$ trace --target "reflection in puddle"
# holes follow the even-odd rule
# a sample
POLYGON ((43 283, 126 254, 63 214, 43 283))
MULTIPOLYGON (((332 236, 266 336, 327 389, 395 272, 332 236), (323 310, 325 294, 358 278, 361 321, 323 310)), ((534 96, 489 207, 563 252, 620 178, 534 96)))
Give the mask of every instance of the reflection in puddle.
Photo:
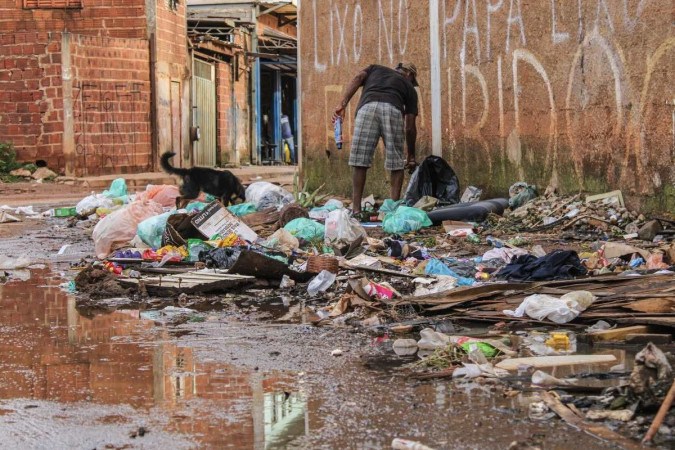
MULTIPOLYGON (((156 327, 152 320, 144 320, 138 310, 121 310, 88 318, 79 314, 75 307, 75 299, 57 288, 58 281, 48 279, 47 271, 33 271, 30 282, 11 282, 0 286, 0 378, 0 399, 47 400, 66 403, 89 402, 101 405, 129 405, 146 413, 158 409, 170 418, 164 430, 188 434, 206 447, 257 448, 280 448, 288 441, 306 433, 306 404, 294 387, 297 381, 296 374, 284 372, 257 373, 221 363, 195 360, 192 348, 176 345, 166 329, 156 327)), ((124 423, 124 417, 112 414, 105 416, 109 423, 124 423)))

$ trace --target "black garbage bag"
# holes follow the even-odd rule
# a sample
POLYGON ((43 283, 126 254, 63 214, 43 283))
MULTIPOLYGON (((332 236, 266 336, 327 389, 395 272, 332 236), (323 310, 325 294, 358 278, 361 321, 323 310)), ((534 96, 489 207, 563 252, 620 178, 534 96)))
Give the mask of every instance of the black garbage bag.
POLYGON ((241 252, 239 249, 228 247, 223 248, 217 248, 206 251, 201 251, 199 254, 199 261, 205 263, 208 268, 230 269, 238 259, 241 252))
POLYGON ((459 181, 454 171, 444 159, 438 156, 428 156, 424 160, 412 175, 405 194, 405 202, 407 206, 413 206, 418 200, 424 196, 430 196, 438 199, 439 205, 451 205, 459 203, 461 194, 460 191, 459 181))

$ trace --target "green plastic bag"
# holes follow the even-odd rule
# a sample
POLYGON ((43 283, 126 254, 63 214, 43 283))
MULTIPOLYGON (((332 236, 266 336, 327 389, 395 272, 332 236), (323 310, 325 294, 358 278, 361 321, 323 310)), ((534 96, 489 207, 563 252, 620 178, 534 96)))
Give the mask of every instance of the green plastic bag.
POLYGON ((536 186, 530 185, 524 182, 518 182, 509 187, 509 193, 510 197, 508 203, 511 208, 515 209, 525 204, 539 195, 536 189, 536 186))
POLYGON ((391 199, 385 199, 383 202, 382 206, 380 207, 378 212, 387 214, 395 212, 398 207, 402 205, 404 201, 402 200, 395 201, 391 199))
POLYGON ((323 242, 324 239, 325 229, 324 225, 307 218, 296 218, 289 222, 284 227, 284 229, 296 237, 309 241, 319 240, 323 242))
POLYGON ((400 206, 392 213, 386 215, 382 223, 383 231, 390 234, 402 234, 417 231, 421 228, 431 226, 432 223, 426 212, 416 208, 404 206, 400 206))
POLYGON ((482 342, 478 342, 472 341, 470 342, 465 342, 459 346, 468 354, 471 349, 471 345, 475 345, 487 358, 494 358, 500 351, 488 343, 482 342))
POLYGON ((236 216, 241 217, 253 213, 257 212, 255 205, 252 203, 242 203, 240 204, 232 205, 227 207, 228 211, 229 211, 236 216))
POLYGON ((118 198, 127 197, 128 195, 127 187, 126 182, 124 178, 116 178, 111 184, 110 188, 101 194, 109 198, 118 198))
POLYGON ((173 214, 173 212, 168 212, 151 217, 139 223, 137 227, 137 234, 144 243, 155 249, 162 247, 162 238, 169 216, 173 214))
POLYGON ((195 262, 199 261, 199 256, 200 252, 210 250, 212 247, 207 244, 203 241, 199 239, 188 239, 187 243, 187 247, 189 256, 188 257, 188 261, 195 262))
POLYGON ((188 213, 196 211, 200 211, 204 209, 207 205, 207 203, 201 202, 195 201, 197 202, 192 202, 188 204, 185 208, 186 209, 188 213))

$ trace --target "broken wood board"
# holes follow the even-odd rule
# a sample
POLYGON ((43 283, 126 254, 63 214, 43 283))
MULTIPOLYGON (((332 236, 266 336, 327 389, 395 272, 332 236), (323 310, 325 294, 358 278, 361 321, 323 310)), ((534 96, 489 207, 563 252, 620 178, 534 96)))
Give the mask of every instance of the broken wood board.
POLYGON ((675 312, 675 297, 670 297, 666 298, 649 298, 632 302, 623 307, 635 311, 652 314, 657 313, 671 313, 675 312))
POLYGON ((519 366, 523 365, 538 368, 542 368, 579 365, 594 364, 599 364, 616 362, 617 358, 613 355, 565 355, 561 356, 546 356, 536 357, 514 358, 504 360, 496 364, 496 367, 506 370, 513 371, 517 370, 519 366))
POLYGON ((607 330, 598 331, 589 333, 588 334, 589 339, 594 342, 609 341, 619 341, 624 340, 626 335, 631 334, 648 333, 648 327, 640 325, 638 326, 632 326, 607 330))
POLYGON ((392 276, 404 277, 409 278, 416 278, 419 276, 415 275, 409 274, 386 269, 379 268, 367 266, 358 265, 352 266, 353 265, 345 266, 341 262, 340 267, 345 268, 349 270, 359 270, 371 272, 384 274, 392 276))
POLYGON ((666 345, 672 342, 672 334, 629 334, 625 336, 625 342, 628 344, 636 344, 645 345, 650 342, 656 345, 666 345))
POLYGON ((183 274, 173 274, 164 276, 146 277, 140 279, 132 278, 123 278, 119 279, 120 284, 126 287, 137 287, 140 289, 145 289, 150 295, 161 296, 170 296, 182 293, 190 294, 227 291, 242 287, 253 283, 256 279, 251 276, 247 276, 228 274, 207 274, 196 272, 188 272, 183 274))
POLYGON ((635 324, 642 324, 655 325, 667 327, 675 328, 675 316, 662 317, 660 316, 644 316, 640 317, 625 317, 613 319, 618 323, 635 324))
POLYGON ((541 396, 546 405, 567 423, 572 426, 602 440, 608 441, 628 450, 636 450, 644 448, 637 443, 607 428, 603 425, 590 423, 581 418, 565 405, 552 393, 547 392, 543 392, 541 396))

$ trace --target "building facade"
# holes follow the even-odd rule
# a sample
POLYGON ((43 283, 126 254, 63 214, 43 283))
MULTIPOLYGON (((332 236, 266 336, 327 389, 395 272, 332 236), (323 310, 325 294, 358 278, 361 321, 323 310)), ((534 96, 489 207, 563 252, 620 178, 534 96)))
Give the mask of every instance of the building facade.
POLYGON ((188 0, 188 26, 194 72, 193 85, 193 126, 200 128, 200 140, 194 143, 195 163, 199 165, 228 164, 282 164, 286 162, 283 151, 285 141, 282 135, 281 122, 282 114, 287 116, 292 134, 297 135, 299 111, 297 101, 297 9, 295 0, 188 0))
POLYGON ((157 168, 158 155, 168 149, 180 154, 179 161, 189 162, 190 91, 185 12, 185 2, 174 0, 121 0, 113 3, 106 0, 7 0, 0 7, 0 141, 13 143, 20 161, 42 160, 62 174, 79 176, 148 171, 157 168))
MULTIPOLYGON (((647 207, 675 210, 675 53, 672 2, 585 0, 572 1, 496 0, 481 1, 469 0, 302 0, 300 11, 302 102, 302 141, 305 154, 305 174, 316 185, 327 181, 334 192, 349 192, 350 178, 347 160, 356 97, 351 103, 345 126, 345 150, 337 151, 332 140, 331 114, 348 82, 360 69, 374 63, 392 66, 404 59, 414 62, 419 70, 420 115, 418 119, 418 160, 433 152, 447 159, 460 177, 462 185, 474 184, 495 195, 504 195, 510 184, 522 180, 539 186, 556 185, 563 191, 599 192, 616 189, 647 207)), ((386 180, 380 152, 366 190, 385 193, 386 180)))

